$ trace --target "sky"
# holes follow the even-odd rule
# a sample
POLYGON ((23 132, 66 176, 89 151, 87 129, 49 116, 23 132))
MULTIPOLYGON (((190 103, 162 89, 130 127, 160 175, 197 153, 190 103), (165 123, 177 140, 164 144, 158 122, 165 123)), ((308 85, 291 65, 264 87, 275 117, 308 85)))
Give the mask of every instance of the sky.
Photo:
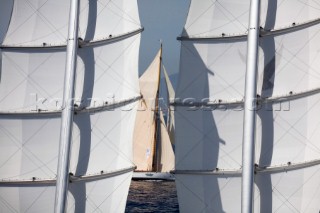
POLYGON ((138 0, 139 13, 141 24, 144 28, 141 38, 139 61, 139 75, 142 75, 153 59, 160 47, 160 39, 162 40, 163 46, 163 63, 169 75, 171 80, 175 88, 179 69, 180 42, 176 39, 181 33, 186 20, 190 2, 189 0, 138 0))

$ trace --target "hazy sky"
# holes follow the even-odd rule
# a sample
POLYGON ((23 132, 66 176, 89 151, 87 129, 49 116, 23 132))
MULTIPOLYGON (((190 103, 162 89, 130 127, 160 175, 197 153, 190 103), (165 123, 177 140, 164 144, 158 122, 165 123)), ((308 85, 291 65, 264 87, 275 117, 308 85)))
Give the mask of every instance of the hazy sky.
POLYGON ((140 19, 141 23, 145 30, 142 34, 140 50, 139 69, 140 76, 152 61, 160 46, 159 40, 161 39, 163 43, 163 62, 174 84, 175 84, 176 78, 179 68, 180 44, 176 39, 181 33, 186 20, 186 18, 190 1, 188 0, 138 0, 140 19))

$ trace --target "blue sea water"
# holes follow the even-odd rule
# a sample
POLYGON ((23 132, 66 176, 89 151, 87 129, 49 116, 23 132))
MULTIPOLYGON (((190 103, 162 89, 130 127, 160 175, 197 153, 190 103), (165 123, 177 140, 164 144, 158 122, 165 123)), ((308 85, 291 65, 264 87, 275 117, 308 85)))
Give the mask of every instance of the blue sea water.
POLYGON ((179 212, 178 200, 177 199, 176 186, 174 181, 132 181, 131 184, 125 212, 128 213, 135 212, 139 212, 151 213, 156 212, 156 213, 160 212, 167 213, 175 212, 179 212))

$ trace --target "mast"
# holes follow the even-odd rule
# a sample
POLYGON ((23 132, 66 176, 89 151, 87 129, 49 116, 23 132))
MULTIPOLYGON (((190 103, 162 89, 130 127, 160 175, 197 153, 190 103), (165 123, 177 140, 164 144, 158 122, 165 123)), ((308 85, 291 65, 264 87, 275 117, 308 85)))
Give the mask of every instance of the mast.
POLYGON ((255 136, 256 94, 256 87, 257 83, 256 79, 257 73, 257 68, 259 33, 259 16, 260 0, 251 0, 250 6, 249 25, 248 33, 247 56, 247 67, 245 83, 245 91, 244 114, 243 144, 242 155, 242 188, 241 205, 242 213, 251 213, 253 210, 253 195, 254 173, 254 146, 255 136))
POLYGON ((55 197, 55 213, 65 212, 69 178, 69 161, 70 157, 71 137, 72 133, 74 100, 74 81, 76 69, 77 54, 78 36, 78 18, 79 0, 72 0, 70 7, 69 24, 67 46, 67 52, 65 77, 64 84, 63 105, 61 122, 60 139, 59 154, 59 158, 57 172, 56 192, 55 197))
POLYGON ((158 133, 159 123, 159 115, 160 117, 159 110, 159 95, 160 81, 161 73, 162 55, 162 42, 160 39, 160 61, 158 71, 158 81, 156 97, 155 104, 155 112, 154 116, 155 122, 155 126, 154 141, 155 141, 153 149, 154 156, 153 157, 153 170, 158 171, 159 155, 157 152, 158 141, 159 137, 158 133))

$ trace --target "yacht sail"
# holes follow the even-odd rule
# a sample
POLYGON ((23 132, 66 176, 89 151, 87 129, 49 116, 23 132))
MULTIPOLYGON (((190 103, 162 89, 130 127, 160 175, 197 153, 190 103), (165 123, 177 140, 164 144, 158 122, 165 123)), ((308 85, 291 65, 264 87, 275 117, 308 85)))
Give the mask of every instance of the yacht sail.
MULTIPOLYGON (((201 0, 191 0, 188 17, 181 38, 181 51, 179 80, 174 103, 175 109, 175 119, 176 153, 175 174, 180 212, 239 212, 241 207, 242 148, 243 128, 243 117, 247 48, 247 41, 250 1, 223 0, 219 1, 201 0)), ((253 212, 319 212, 320 190, 319 186, 320 168, 319 164, 320 148, 318 141, 320 131, 319 127, 320 121, 315 115, 319 113, 320 60, 318 51, 320 42, 320 5, 318 1, 308 0, 281 0, 272 1, 262 0, 259 13, 260 25, 257 83, 257 93, 255 113, 256 117, 255 134, 255 150, 254 181, 253 212)))
MULTIPOLYGON (((130 0, 103 0, 99 1, 79 0, 80 5, 79 9, 78 50, 74 94, 74 111, 70 159, 70 170, 66 212, 124 212, 129 186, 134 168, 132 152, 132 139, 137 103, 140 98, 138 79, 138 59, 141 27, 138 13, 137 2, 130 0)), ((6 32, 1 47, 1 58, 0 107, 1 112, 0 125, 1 150, 0 165, 0 207, 3 212, 53 212, 55 196, 61 114, 61 108, 66 58, 66 46, 70 1, 60 0, 39 0, 33 1, 17 0, 8 5, 9 0, 1 2, 10 12, 0 14, 11 22, 6 24, 1 21, 1 32, 6 32)))
POLYGON ((136 119, 134 134, 134 162, 137 167, 132 179, 172 179, 172 175, 168 172, 174 168, 174 155, 167 127, 163 117, 163 114, 159 106, 159 93, 161 69, 162 51, 162 46, 151 63, 139 80, 141 93, 143 97, 139 102, 139 106, 136 119))

